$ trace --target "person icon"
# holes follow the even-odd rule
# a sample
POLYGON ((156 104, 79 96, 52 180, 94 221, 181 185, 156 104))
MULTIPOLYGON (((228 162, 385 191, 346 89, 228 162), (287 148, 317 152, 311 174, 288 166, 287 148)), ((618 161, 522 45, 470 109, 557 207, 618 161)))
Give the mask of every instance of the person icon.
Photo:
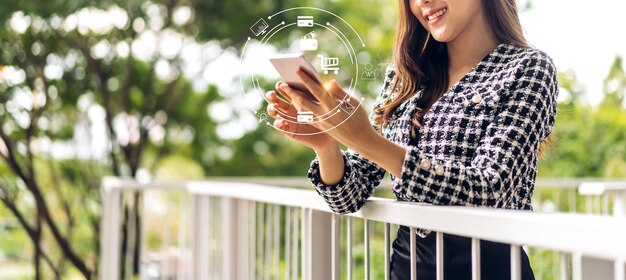
POLYGON ((376 74, 374 70, 373 72, 373 68, 372 64, 368 63, 365 66, 365 71, 362 72, 361 79, 364 80, 375 80, 376 78, 376 74))

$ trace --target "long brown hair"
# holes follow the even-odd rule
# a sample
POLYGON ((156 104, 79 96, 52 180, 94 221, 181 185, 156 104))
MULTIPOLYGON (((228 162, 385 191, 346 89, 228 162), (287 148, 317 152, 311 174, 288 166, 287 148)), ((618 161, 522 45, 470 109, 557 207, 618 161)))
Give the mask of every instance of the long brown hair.
MULTIPOLYGON (((374 122, 381 127, 386 123, 400 105, 413 96, 420 85, 426 85, 418 102, 418 109, 412 119, 413 126, 412 135, 415 136, 415 130, 421 127, 421 120, 424 115, 446 90, 449 82, 449 76, 448 71, 449 63, 446 43, 436 41, 413 14, 410 8, 410 0, 400 0, 399 11, 393 55, 393 61, 395 65, 395 74, 390 91, 398 93, 394 98, 389 97, 382 106, 374 110, 374 122)), ((502 43, 506 43, 522 47, 528 47, 529 45, 524 37, 515 0, 482 0, 483 8, 489 24, 497 40, 502 43)), ((546 141, 552 139, 551 135, 546 141)), ((542 147, 546 144, 542 142, 542 147)))

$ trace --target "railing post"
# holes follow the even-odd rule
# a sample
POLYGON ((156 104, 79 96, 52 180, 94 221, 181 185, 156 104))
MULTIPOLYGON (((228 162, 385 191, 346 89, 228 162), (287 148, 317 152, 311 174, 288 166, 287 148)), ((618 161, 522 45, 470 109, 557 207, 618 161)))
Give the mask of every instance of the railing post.
MULTIPOLYGON (((292 208, 293 213, 291 215, 293 219, 292 224, 293 231, 291 241, 292 239, 292 244, 293 252, 291 258, 291 278, 288 279, 296 279, 299 271, 298 263, 300 255, 300 244, 298 238, 300 229, 299 224, 304 222, 298 218, 299 208, 292 208)), ((304 250, 304 248, 301 249, 304 250)))
POLYGON ((384 280, 390 280, 390 255, 391 257, 390 248, 391 244, 390 237, 390 224, 385 222, 384 227, 384 258, 385 276, 384 280))
POLYGON ((614 278, 615 280, 619 280, 626 279, 625 265, 623 259, 624 258, 619 258, 614 261, 614 278))
POLYGON ((582 280, 582 254, 578 252, 574 252, 573 254, 572 252, 572 280, 582 280))
POLYGON ((621 218, 625 216, 626 214, 626 191, 617 191, 614 193, 613 210, 613 216, 616 217, 621 218))
POLYGON ((301 208, 301 238, 302 246, 301 266, 302 280, 310 280, 312 277, 310 273, 311 259, 312 255, 309 248, 310 248, 312 242, 311 239, 311 233, 310 231, 312 226, 311 209, 301 208))
POLYGON ((416 228, 411 226, 409 231, 410 233, 410 279, 413 280, 417 280, 417 265, 416 244, 416 228))
POLYGON ((337 214, 332 214, 332 234, 331 238, 332 242, 332 280, 340 280, 340 261, 341 257, 340 252, 340 239, 341 217, 337 214))
POLYGON ((249 238, 250 234, 249 219, 249 201, 239 201, 238 206, 238 220, 239 231, 237 234, 239 242, 238 251, 239 262, 240 278, 249 279, 248 269, 250 266, 250 260, 248 251, 250 247, 249 238))
POLYGON ((510 258, 511 279, 514 280, 520 280, 521 278, 521 246, 512 244, 511 246, 510 244, 510 258))
POLYGON ((120 232, 121 220, 120 216, 121 206, 121 190, 117 188, 112 188, 111 182, 105 179, 102 184, 102 203, 103 207, 102 212, 101 229, 100 250, 100 258, 99 279, 120 279, 120 232))
POLYGON ((237 238, 239 231, 239 226, 237 222, 238 212, 238 199, 225 197, 221 199, 222 217, 222 252, 223 256, 222 269, 222 275, 223 279, 244 279, 243 270, 237 268, 240 268, 239 261, 241 260, 238 255, 239 249, 239 245, 242 241, 237 238))
POLYGON ((437 232, 436 235, 436 279, 439 280, 443 280, 444 278, 444 242, 443 244, 444 237, 443 232, 437 232))
POLYGON ((209 201, 210 197, 203 195, 198 195, 194 194, 192 197, 192 247, 192 279, 209 279, 210 275, 209 257, 211 253, 210 246, 209 222, 210 216, 209 201))
POLYGON ((303 280, 327 280, 332 278, 332 214, 325 212, 309 209, 303 209, 303 243, 303 268, 303 280))
POLYGON ((480 280, 481 278, 481 250, 480 239, 476 238, 472 238, 471 241, 471 247, 472 269, 472 280, 480 280))
POLYGON ((371 236, 370 229, 371 231, 370 221, 366 219, 363 220, 364 224, 364 258, 365 280, 370 280, 370 269, 371 271, 370 262, 370 234, 371 236))
POLYGON ((352 246, 353 242, 352 235, 352 217, 348 216, 347 215, 346 232, 346 250, 347 254, 346 258, 347 262, 346 266, 347 274, 347 278, 348 280, 352 280, 353 279, 353 275, 352 246))
POLYGON ((570 269, 571 267, 570 254, 565 252, 561 252, 560 257, 560 271, 559 276, 560 274, 560 280, 568 280, 572 278, 571 276, 570 269))

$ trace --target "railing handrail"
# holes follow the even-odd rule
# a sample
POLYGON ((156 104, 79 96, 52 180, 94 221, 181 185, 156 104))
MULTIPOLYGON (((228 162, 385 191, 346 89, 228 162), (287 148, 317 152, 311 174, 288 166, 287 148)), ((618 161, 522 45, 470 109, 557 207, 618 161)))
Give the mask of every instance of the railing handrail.
MULTIPOLYGON (((309 180, 300 176, 298 177, 286 177, 282 176, 272 177, 245 177, 240 176, 236 177, 209 177, 202 180, 233 182, 241 182, 254 183, 263 185, 282 186, 296 187, 309 186, 310 184, 309 180)), ((611 185, 618 184, 622 185, 626 183, 626 178, 608 179, 600 178, 586 177, 584 178, 537 178, 535 185, 536 188, 549 187, 564 189, 576 189, 585 184, 590 183, 602 182, 611 185)), ((145 188, 147 182, 142 183, 129 179, 123 179, 115 177, 106 177, 103 181, 120 182, 126 183, 128 187, 132 184, 133 188, 145 188)), ((183 188, 186 181, 151 181, 149 185, 159 184, 159 188, 166 188, 176 186, 183 188)), ((383 179, 379 187, 387 188, 391 186, 391 181, 387 179, 383 179)))
MULTIPOLYGON (((568 252, 578 252, 594 257, 610 259, 626 259, 626 219, 621 218, 562 213, 536 213, 524 211, 471 207, 447 206, 433 206, 395 201, 391 199, 371 198, 360 211, 348 215, 369 220, 409 226, 504 243, 541 247, 568 252)), ((110 188, 135 189, 184 189, 194 195, 201 195, 233 198, 280 205, 304 208, 327 212, 332 212, 323 200, 315 191, 262 185, 250 183, 215 181, 193 181, 140 183, 132 180, 109 179, 102 184, 110 188)))
POLYGON ((617 182, 615 181, 593 181, 589 182, 584 182, 580 184, 579 190, 579 194, 584 195, 600 195, 605 193, 616 192, 621 192, 626 191, 626 181, 617 182))

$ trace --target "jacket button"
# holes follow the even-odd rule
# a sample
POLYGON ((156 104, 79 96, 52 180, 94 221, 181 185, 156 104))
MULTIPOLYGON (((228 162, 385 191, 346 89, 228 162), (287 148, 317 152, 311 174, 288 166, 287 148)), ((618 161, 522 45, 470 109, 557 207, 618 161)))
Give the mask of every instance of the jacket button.
POLYGON ((476 94, 472 97, 472 102, 476 104, 481 102, 482 101, 482 97, 480 95, 476 94))
POLYGON ((430 160, 426 159, 422 159, 420 162, 420 166, 422 169, 427 170, 431 167, 431 163, 430 160))
POLYGON ((435 167, 435 171, 437 175, 443 175, 444 173, 444 169, 443 165, 438 165, 435 167))

